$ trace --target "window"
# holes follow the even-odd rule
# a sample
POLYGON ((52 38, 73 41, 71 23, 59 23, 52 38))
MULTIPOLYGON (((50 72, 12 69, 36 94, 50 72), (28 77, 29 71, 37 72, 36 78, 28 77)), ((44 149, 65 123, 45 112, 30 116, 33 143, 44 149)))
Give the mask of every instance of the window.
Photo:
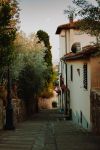
POLYGON ((80 122, 82 125, 82 120, 83 116, 82 111, 80 111, 80 122))
POLYGON ((70 73, 71 81, 73 81, 73 66, 71 64, 70 69, 70 73))
POLYGON ((87 79, 88 81, 87 76, 88 76, 87 73, 87 64, 84 64, 83 67, 83 86, 86 90, 88 87, 87 83, 88 85, 88 83, 87 79))

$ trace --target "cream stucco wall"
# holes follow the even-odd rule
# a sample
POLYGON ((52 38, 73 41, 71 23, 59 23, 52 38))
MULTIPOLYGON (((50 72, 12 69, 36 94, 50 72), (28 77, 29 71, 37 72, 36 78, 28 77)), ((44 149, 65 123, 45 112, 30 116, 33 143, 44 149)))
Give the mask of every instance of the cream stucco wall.
POLYGON ((92 43, 96 42, 96 37, 92 36, 89 34, 83 33, 77 30, 74 30, 74 31, 73 35, 74 33, 73 43, 78 42, 82 43, 81 44, 81 47, 85 47, 83 46, 94 44, 92 43))
POLYGON ((65 30, 62 30, 60 36, 59 34, 59 39, 60 45, 59 43, 60 48, 59 49, 60 51, 59 56, 60 54, 60 58, 64 56, 65 54, 65 30))
POLYGON ((62 30, 59 36, 60 48, 60 57, 61 57, 66 54, 66 50, 67 48, 67 53, 71 52, 71 48, 72 44, 76 42, 80 42, 81 44, 81 48, 87 45, 90 45, 94 43, 95 41, 96 43, 96 38, 88 34, 82 32, 79 30, 72 29, 68 30, 62 30))
MULTIPOLYGON (((90 114, 90 92, 91 82, 90 84, 91 79, 90 75, 91 73, 89 60, 87 63, 88 63, 88 90, 84 89, 83 84, 83 67, 84 61, 80 60, 80 61, 72 61, 67 62, 67 81, 68 85, 67 85, 70 91, 70 106, 74 115, 76 118, 76 122, 80 124, 80 115, 82 111, 82 113, 83 121, 81 125, 88 129, 91 127, 90 114), (70 66, 73 65, 73 81, 71 81, 70 76, 70 66), (78 73, 77 69, 81 70, 80 71, 80 76, 78 73)), ((71 29, 69 30, 62 30, 59 36, 60 54, 60 58, 64 56, 66 54, 66 50, 67 48, 67 53, 71 52, 71 48, 72 44, 76 42, 80 42, 81 44, 81 48, 87 45, 89 45, 93 43, 94 42, 96 42, 96 38, 89 35, 81 32, 78 30, 71 29)), ((64 79, 64 83, 66 86, 66 65, 63 63, 66 63, 62 61, 62 66, 60 62, 60 74, 61 72, 64 79)))
MULTIPOLYGON (((75 61, 77 62, 70 62, 66 63, 68 64, 68 79, 67 84, 68 82, 68 87, 70 90, 70 105, 72 110, 75 115, 76 115, 77 112, 80 116, 80 112, 82 112, 83 115, 89 125, 90 125, 90 86, 91 88, 90 81, 90 65, 88 61, 88 87, 87 91, 85 88, 84 90, 83 83, 83 66, 84 62, 80 61, 75 61), (71 81, 70 72, 70 68, 71 64, 73 67, 73 81, 71 81), (80 69, 80 76, 78 73, 77 69, 80 69)), ((79 120, 80 122, 80 117, 79 120)))
POLYGON ((66 53, 67 51, 67 53, 71 52, 71 48, 72 44, 76 42, 80 42, 81 44, 81 48, 87 45, 90 45, 94 43, 95 41, 96 43, 96 37, 94 37, 88 34, 82 32, 79 30, 72 29, 68 30, 62 30, 59 36, 59 50, 60 58, 64 56, 66 53))
POLYGON ((71 29, 67 31, 67 52, 71 52, 71 48, 72 44, 76 42, 80 42, 81 44, 81 48, 87 45, 90 45, 94 43, 95 41, 96 43, 96 38, 88 34, 80 32, 79 30, 78 30, 71 29))

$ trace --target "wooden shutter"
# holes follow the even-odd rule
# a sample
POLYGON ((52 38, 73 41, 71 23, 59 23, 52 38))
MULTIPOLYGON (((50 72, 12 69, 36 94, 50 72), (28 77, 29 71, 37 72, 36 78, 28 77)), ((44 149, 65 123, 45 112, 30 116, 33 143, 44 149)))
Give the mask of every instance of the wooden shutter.
POLYGON ((87 70, 87 64, 84 64, 83 67, 83 85, 86 90, 88 87, 88 82, 87 75, 88 77, 87 70))

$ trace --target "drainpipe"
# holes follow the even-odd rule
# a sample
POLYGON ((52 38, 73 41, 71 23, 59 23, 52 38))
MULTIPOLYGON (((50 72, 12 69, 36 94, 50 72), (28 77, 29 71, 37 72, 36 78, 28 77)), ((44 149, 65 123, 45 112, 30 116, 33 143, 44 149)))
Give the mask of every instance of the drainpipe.
MULTIPOLYGON (((68 111, 67 113, 68 109, 68 105, 67 102, 68 104, 67 92, 66 90, 65 97, 65 115, 67 115, 68 111)), ((67 38, 66 29, 65 31, 65 48, 67 54, 67 38)), ((65 63, 66 65, 65 67, 66 71, 66 86, 67 86, 67 63, 65 63)))
MULTIPOLYGON (((60 59, 59 68, 60 73, 59 76, 59 86, 61 90, 60 84, 61 86, 61 80, 60 80, 62 73, 62 61, 60 59)), ((62 90, 61 93, 59 96, 59 107, 61 111, 62 108, 62 90)))
MULTIPOLYGON (((63 93, 61 88, 61 112, 63 109, 63 93)), ((61 76, 63 76, 63 61, 61 59, 61 76)))

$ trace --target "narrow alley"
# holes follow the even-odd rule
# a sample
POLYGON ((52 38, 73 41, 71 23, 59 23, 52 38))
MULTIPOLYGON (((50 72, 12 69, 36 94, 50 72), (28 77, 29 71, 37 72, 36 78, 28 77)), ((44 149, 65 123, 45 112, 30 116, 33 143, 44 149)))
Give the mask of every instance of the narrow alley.
POLYGON ((88 133, 83 129, 77 126, 70 121, 64 120, 58 110, 54 109, 55 110, 44 110, 40 111, 40 113, 35 115, 32 120, 28 121, 26 121, 18 125, 15 131, 1 131, 0 134, 0 150, 100 150, 100 136, 96 136, 91 133, 88 133))

